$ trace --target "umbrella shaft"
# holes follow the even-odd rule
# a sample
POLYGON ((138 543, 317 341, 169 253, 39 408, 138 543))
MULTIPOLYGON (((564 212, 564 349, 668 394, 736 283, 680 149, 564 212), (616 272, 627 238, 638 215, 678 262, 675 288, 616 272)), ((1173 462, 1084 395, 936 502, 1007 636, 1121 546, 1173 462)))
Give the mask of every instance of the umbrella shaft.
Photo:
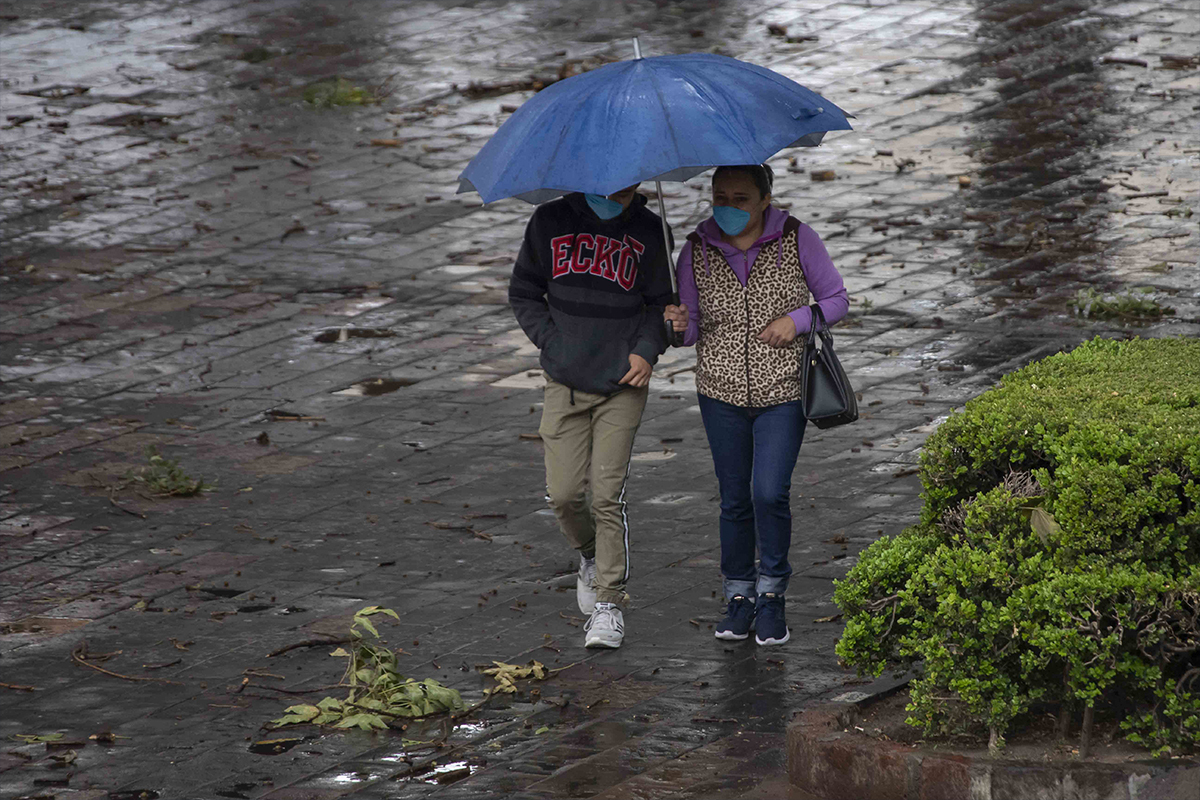
POLYGON ((667 256, 672 293, 677 294, 678 290, 675 263, 673 253, 665 211, 665 207, 662 195, 661 182, 655 181, 656 192, 660 219, 662 226, 664 242, 664 248, 667 256))

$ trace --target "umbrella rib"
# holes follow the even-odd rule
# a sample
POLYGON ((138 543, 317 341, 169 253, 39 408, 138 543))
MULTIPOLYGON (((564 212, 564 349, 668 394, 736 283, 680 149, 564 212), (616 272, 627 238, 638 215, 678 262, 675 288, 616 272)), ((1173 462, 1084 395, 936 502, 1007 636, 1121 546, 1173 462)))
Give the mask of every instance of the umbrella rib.
MULTIPOLYGON (((688 79, 691 85, 698 95, 702 96, 709 108, 712 109, 713 114, 726 131, 741 142, 744 149, 748 151, 754 150, 753 143, 748 147, 746 140, 742 135, 735 127, 731 125, 725 114, 717 113, 717 104, 714 100, 715 96, 697 81, 688 79)), ((713 166, 722 166, 720 165, 710 165, 713 166)))
POLYGON ((672 122, 670 108, 666 100, 658 80, 659 76, 657 71, 651 71, 651 80, 666 122, 666 127, 671 136, 671 145, 674 151, 674 162, 678 163, 682 158, 680 151, 677 133, 672 122))
MULTIPOLYGON (((536 189, 551 189, 558 191, 570 192, 576 190, 545 186, 541 177, 552 170, 552 166, 567 136, 563 135, 557 138, 548 158, 544 162, 536 189)), ((576 95, 576 109, 585 108, 592 97, 606 88, 604 83, 596 81, 589 91, 576 95)), ((549 104, 545 108, 540 110, 536 121, 540 122, 541 118, 554 110, 553 104, 549 104)), ((506 168, 505 175, 510 171, 506 168)))

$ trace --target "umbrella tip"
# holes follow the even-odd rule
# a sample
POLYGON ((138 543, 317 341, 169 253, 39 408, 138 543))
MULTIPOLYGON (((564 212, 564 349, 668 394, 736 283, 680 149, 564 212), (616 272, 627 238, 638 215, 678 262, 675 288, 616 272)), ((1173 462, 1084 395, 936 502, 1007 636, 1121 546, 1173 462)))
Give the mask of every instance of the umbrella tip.
POLYGON ((634 37, 633 42, 634 56, 635 60, 639 60, 643 58, 638 37, 634 37))

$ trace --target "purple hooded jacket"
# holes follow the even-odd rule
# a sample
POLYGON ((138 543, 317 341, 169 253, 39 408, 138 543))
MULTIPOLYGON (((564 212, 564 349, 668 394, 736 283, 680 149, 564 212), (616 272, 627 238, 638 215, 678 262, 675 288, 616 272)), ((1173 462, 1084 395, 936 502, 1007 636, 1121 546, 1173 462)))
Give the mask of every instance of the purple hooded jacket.
MULTIPOLYGON (((846 315, 849 303, 848 295, 842 280, 818 234, 809 226, 801 223, 798 233, 798 244, 801 267, 813 300, 819 304, 828 325, 832 326, 846 315)), ((745 253, 722 240, 720 228, 711 217, 697 227, 696 232, 703 241, 720 250, 743 286, 747 283, 751 267, 763 245, 782 236, 785 222, 790 215, 784 210, 769 205, 765 214, 763 234, 745 253)), ((693 346, 699 337, 700 314, 691 243, 687 242, 682 250, 677 265, 678 286, 681 303, 688 308, 689 321, 684 340, 684 346, 693 346)), ((807 305, 789 312, 798 334, 808 333, 812 326, 812 311, 807 305)), ((712 268, 701 259, 699 269, 712 268)))

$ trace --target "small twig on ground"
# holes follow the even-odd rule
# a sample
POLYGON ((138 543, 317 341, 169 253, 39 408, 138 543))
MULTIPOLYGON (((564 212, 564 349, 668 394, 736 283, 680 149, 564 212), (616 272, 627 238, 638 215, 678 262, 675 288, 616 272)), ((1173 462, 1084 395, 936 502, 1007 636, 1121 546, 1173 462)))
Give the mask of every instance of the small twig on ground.
POLYGON ((281 693, 295 695, 300 695, 325 691, 336 688, 348 688, 352 685, 346 684, 334 684, 315 687, 310 689, 296 690, 253 683, 246 681, 241 685, 237 691, 239 694, 243 688, 259 688, 281 693))
POLYGON ((72 660, 79 664, 107 675, 125 680, 137 682, 157 682, 178 685, 185 685, 179 682, 165 679, 147 677, 129 676, 111 671, 89 663, 85 659, 80 657, 81 648, 86 653, 86 648, 82 645, 74 650, 71 654, 72 660))
POLYGON ((169 667, 182 663, 182 658, 178 658, 172 661, 159 664, 143 664, 143 669, 150 670, 155 670, 169 667))
POLYGON ((298 642, 282 647, 273 651, 266 656, 269 658, 277 656, 295 649, 349 643, 353 640, 347 636, 342 638, 326 639, 311 639, 298 642))
POLYGON ((254 677, 266 677, 284 680, 284 676, 251 668, 243 671, 243 675, 246 675, 254 677))
POLYGON ((96 661, 103 662, 122 654, 124 650, 119 650, 106 653, 93 653, 89 651, 85 638, 76 649, 79 657, 89 661, 96 661))
POLYGON ((12 690, 29 692, 36 691, 40 691, 39 687, 28 685, 9 684, 9 683, 0 682, 0 687, 12 690))
POLYGON ((580 624, 585 621, 584 619, 565 614, 564 612, 559 612, 559 616, 567 621, 571 625, 578 628, 580 624))
POLYGON ((145 515, 139 512, 134 511, 123 506, 117 502, 113 494, 110 491, 109 498, 111 505, 126 513, 141 519, 146 519, 145 515))

